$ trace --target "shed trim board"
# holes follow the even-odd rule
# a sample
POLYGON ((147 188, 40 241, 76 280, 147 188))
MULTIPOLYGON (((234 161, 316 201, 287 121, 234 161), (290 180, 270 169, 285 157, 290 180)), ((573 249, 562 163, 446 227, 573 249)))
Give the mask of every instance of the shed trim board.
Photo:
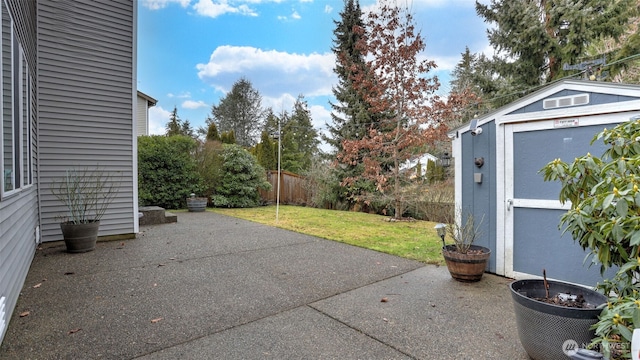
MULTIPOLYGON (((471 137, 470 123, 450 132, 455 173, 455 208, 473 208, 477 218, 483 210, 490 216, 489 239, 483 239, 496 255, 487 271, 513 278, 538 278, 542 273, 522 252, 531 251, 533 257, 553 259, 581 248, 566 234, 562 235, 559 227, 559 216, 570 209, 570 204, 561 204, 558 199, 559 183, 543 182, 542 175, 536 172, 550 160, 545 159, 554 154, 566 161, 590 152, 597 156, 605 147, 598 141, 592 147, 588 144, 595 134, 602 129, 629 120, 632 116, 640 114, 640 85, 569 80, 564 80, 545 87, 514 102, 476 119, 477 127, 483 128, 483 133, 471 137), (548 108, 549 99, 569 99, 578 96, 581 101, 571 102, 572 105, 548 108), (472 164, 474 156, 485 156, 485 165, 479 169, 472 164), (474 183, 478 178, 471 179, 474 172, 482 173, 482 183, 474 183), (530 240, 538 234, 543 240, 539 242, 530 240), (529 233, 521 234, 524 228, 529 233)), ((551 278, 592 286, 597 266, 584 270, 581 263, 575 260, 565 268, 556 264, 555 274, 546 274, 551 278)))

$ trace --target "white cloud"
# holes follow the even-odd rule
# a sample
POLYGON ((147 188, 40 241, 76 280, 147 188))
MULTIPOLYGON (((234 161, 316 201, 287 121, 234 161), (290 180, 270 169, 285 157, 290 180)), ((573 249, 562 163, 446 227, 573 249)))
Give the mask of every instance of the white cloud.
POLYGON ((142 0, 142 5, 152 10, 157 10, 162 9, 166 7, 170 4, 175 3, 179 4, 181 7, 185 8, 190 4, 190 0, 142 0))
POLYGON ((297 98, 288 93, 284 93, 277 97, 263 96, 262 100, 262 104, 263 108, 271 108, 275 114, 279 114, 283 112, 283 111, 290 112, 297 98))
POLYGON ((196 4, 192 7, 199 15, 206 16, 214 18, 228 13, 232 13, 250 16, 258 16, 257 12, 249 7, 248 5, 244 4, 237 6, 232 5, 226 0, 219 0, 214 3, 213 0, 198 0, 196 4))
POLYGON ((277 19, 281 21, 287 21, 292 20, 290 21, 299 20, 302 18, 300 14, 294 9, 293 8, 291 15, 287 16, 285 15, 281 15, 277 16, 277 19))
POLYGON ((204 101, 200 100, 200 101, 187 100, 183 102, 181 106, 184 108, 189 109, 196 109, 204 107, 208 107, 208 106, 204 101))
POLYGON ((165 128, 166 124, 169 120, 171 112, 163 109, 161 106, 156 105, 156 106, 149 108, 149 135, 162 135, 166 132, 165 128))
POLYGON ((331 115, 331 111, 327 107, 319 105, 311 105, 309 109, 311 113, 313 121, 314 128, 319 129, 323 129, 327 123, 331 124, 332 122, 331 115))
POLYGON ((329 5, 325 5, 324 12, 327 13, 331 13, 333 10, 333 8, 329 5))
POLYGON ((335 59, 333 53, 317 54, 300 54, 281 52, 274 50, 266 51, 251 47, 241 47, 225 45, 215 49, 211 55, 208 63, 197 64, 198 75, 201 80, 225 94, 240 77, 246 77, 262 95, 277 98, 284 94, 302 94, 306 96, 317 96, 330 95, 333 84, 337 82, 336 76, 333 70, 335 59))
POLYGON ((172 98, 191 98, 191 93, 188 91, 186 91, 179 94, 168 93, 167 96, 167 97, 172 98))

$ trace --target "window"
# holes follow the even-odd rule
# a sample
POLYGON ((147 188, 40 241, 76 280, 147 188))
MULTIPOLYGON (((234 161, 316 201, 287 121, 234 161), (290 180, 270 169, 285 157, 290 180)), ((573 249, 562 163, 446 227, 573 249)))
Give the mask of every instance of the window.
POLYGON ((1 180, 2 195, 6 195, 33 184, 32 167, 33 169, 31 133, 31 92, 29 66, 25 58, 24 52, 16 34, 6 7, 3 3, 2 8, 0 45, 1 53, 0 61, 1 99, 0 104, 2 125, 1 129, 2 151, 1 166, 3 173, 1 180))

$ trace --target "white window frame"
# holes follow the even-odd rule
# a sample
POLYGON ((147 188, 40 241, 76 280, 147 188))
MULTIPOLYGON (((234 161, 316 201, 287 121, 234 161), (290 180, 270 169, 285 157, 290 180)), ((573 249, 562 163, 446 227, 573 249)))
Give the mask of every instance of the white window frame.
MULTIPOLYGON (((0 128, 0 148, 4 154, 0 157, 0 167, 3 171, 0 180, 0 200, 33 186, 33 163, 31 134, 32 130, 32 119, 31 84, 30 67, 26 59, 23 48, 16 35, 13 20, 8 20, 11 31, 11 53, 9 57, 11 62, 11 103, 11 136, 12 140, 11 155, 13 159, 10 172, 12 188, 4 189, 7 178, 5 171, 4 122, 4 79, 0 75, 0 114, 3 124, 0 128)), ((3 16, 0 20, 0 29, 5 26, 3 16)), ((2 39, 0 35, 0 59, 2 56, 2 39)), ((0 11, 8 12, 4 2, 0 11)), ((0 69, 4 64, 0 63, 0 69)))

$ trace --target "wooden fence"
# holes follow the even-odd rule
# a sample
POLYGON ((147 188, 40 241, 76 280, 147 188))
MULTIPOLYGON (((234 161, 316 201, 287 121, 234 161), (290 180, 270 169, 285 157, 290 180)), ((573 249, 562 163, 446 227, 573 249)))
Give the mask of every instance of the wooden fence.
MULTIPOLYGON (((280 204, 301 205, 306 205, 308 202, 308 194, 304 186, 306 181, 304 177, 287 171, 280 171, 280 204)), ((275 204, 277 199, 278 181, 278 170, 269 170, 267 173, 267 178, 273 188, 269 191, 260 190, 260 194, 262 201, 266 203, 275 204)))

